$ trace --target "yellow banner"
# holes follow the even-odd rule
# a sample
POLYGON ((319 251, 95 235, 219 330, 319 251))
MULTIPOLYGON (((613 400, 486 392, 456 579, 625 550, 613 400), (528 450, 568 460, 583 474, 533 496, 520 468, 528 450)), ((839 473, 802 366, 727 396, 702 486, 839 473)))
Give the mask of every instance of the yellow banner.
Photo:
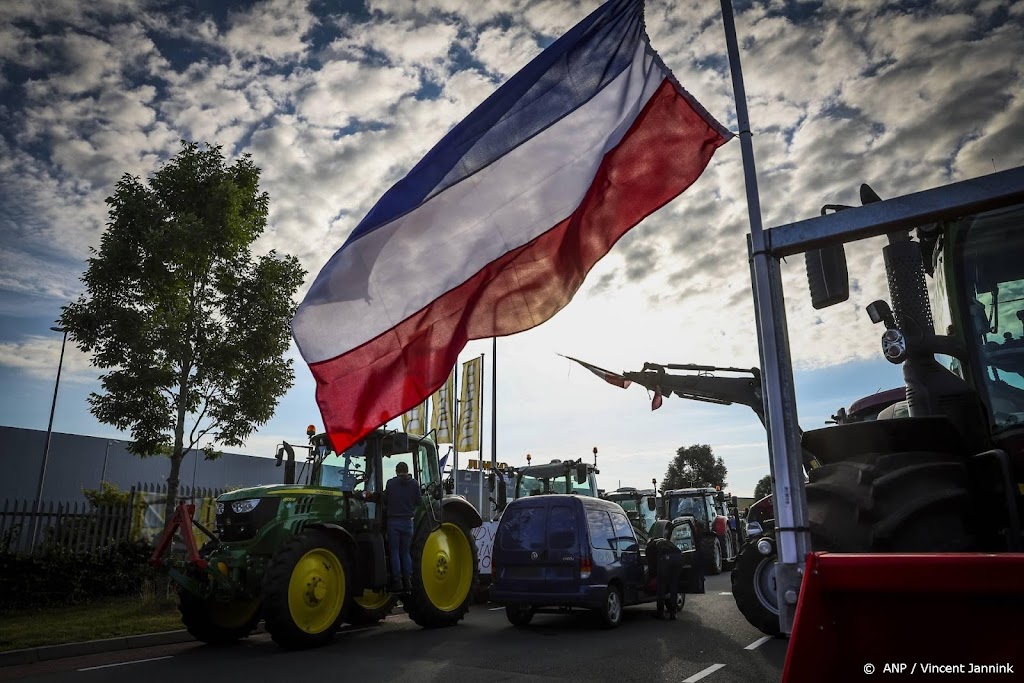
POLYGON ((430 421, 431 429, 435 430, 437 443, 454 443, 454 420, 453 411, 454 389, 454 368, 446 381, 431 397, 431 412, 430 421))
POLYGON ((459 452, 474 451, 481 451, 481 421, 482 357, 479 356, 463 364, 461 395, 459 402, 457 438, 457 448, 459 452))
POLYGON ((421 436, 427 433, 427 401, 425 400, 420 404, 415 406, 402 415, 403 431, 411 435, 421 436))

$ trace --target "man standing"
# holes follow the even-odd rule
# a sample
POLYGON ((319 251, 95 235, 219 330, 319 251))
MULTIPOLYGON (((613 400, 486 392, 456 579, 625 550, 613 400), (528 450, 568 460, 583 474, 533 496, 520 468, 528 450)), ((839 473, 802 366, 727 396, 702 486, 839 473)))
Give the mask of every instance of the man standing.
MULTIPOLYGON (((651 539, 646 548, 646 555, 649 571, 656 579, 657 612, 656 617, 660 619, 664 619, 664 610, 667 605, 670 620, 676 620, 676 610, 679 587, 679 580, 683 566, 683 560, 682 553, 676 545, 665 537, 651 539)), ((667 527, 665 533, 670 535, 671 527, 667 527)))
POLYGON ((412 567, 411 548, 415 511, 421 499, 421 493, 418 482, 410 475, 408 466, 404 461, 396 464, 396 477, 390 479, 386 484, 384 497, 391 571, 391 591, 407 593, 411 592, 411 581, 412 567))

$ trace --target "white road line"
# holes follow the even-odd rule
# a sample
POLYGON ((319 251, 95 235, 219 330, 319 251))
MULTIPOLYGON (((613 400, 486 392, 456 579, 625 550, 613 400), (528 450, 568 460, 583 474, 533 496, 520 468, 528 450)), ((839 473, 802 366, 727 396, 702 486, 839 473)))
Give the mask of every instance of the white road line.
POLYGON ((732 592, 719 592, 719 595, 732 595, 732 592))
POLYGON ((772 640, 772 636, 765 636, 748 645, 743 649, 748 650, 753 650, 757 648, 761 645, 770 640, 772 640))
POLYGON ((115 663, 77 669, 77 671, 82 672, 93 670, 108 668, 127 665, 148 662, 167 659, 174 657, 172 655, 158 657, 115 663))
POLYGON ((720 664, 714 664, 684 680, 682 683, 695 683, 700 680, 720 669, 725 667, 727 665, 718 663, 720 664))
POLYGON ((497 607, 495 608, 490 608, 489 611, 492 611, 503 610, 506 608, 502 607, 497 607))

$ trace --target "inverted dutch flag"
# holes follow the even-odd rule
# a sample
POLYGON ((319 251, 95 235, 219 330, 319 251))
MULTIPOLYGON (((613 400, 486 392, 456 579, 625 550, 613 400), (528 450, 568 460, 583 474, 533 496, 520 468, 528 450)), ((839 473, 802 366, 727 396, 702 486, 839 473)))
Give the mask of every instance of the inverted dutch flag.
POLYGON ((545 322, 569 302, 591 268, 625 232, 690 186, 704 170, 715 150, 731 137, 677 82, 650 46, 644 29, 642 0, 612 0, 595 11, 535 58, 457 125, 402 179, 383 196, 319 273, 292 321, 293 336, 317 383, 317 399, 327 431, 339 451, 418 403, 443 384, 468 340, 515 334, 545 322))

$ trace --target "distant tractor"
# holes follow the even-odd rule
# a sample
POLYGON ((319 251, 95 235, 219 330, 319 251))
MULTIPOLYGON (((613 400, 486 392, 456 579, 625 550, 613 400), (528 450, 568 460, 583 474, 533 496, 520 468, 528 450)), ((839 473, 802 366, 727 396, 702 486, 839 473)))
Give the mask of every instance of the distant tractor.
POLYGON ((616 491, 604 493, 601 497, 616 503, 622 507, 634 528, 645 539, 649 537, 651 529, 657 520, 660 497, 655 489, 637 489, 633 487, 620 487, 616 491))
POLYGON ((667 519, 672 520, 682 517, 690 517, 694 519, 697 535, 697 543, 706 573, 716 575, 735 563, 742 541, 734 516, 730 522, 730 517, 720 512, 720 507, 725 499, 723 492, 710 487, 668 490, 663 492, 663 496, 667 519))
MULTIPOLYGON (((443 495, 436 448, 431 439, 378 429, 343 453, 336 454, 326 434, 312 435, 305 484, 270 485, 235 490, 217 498, 216 530, 211 541, 191 557, 183 571, 169 569, 170 576, 179 584, 180 608, 185 628, 200 641, 223 645, 248 636, 262 617, 273 640, 284 648, 303 648, 326 644, 343 623, 374 623, 386 617, 400 597, 408 617, 424 628, 454 625, 466 615, 477 577, 477 558, 471 530, 481 525, 481 517, 463 497, 443 495), (416 513, 412 552, 414 569, 410 594, 389 593, 389 568, 384 511, 380 493, 399 462, 404 462, 421 487, 422 501, 416 513), (333 454, 338 465, 325 462, 333 454)), ((170 524, 150 561, 160 566, 175 527, 170 524)), ((187 515, 177 521, 188 527, 187 515)))

